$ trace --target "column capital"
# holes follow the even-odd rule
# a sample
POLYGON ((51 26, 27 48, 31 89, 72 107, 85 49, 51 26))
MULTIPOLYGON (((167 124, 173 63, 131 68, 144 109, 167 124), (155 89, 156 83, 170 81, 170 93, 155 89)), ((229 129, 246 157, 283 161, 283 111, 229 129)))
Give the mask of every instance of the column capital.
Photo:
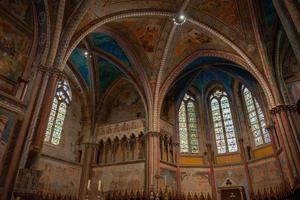
POLYGON ((43 65, 39 65, 38 67, 37 65, 37 68, 39 71, 53 75, 57 75, 59 79, 63 79, 65 76, 64 72, 58 69, 59 68, 52 67, 48 67, 43 65))
POLYGON ((147 136, 160 137, 161 135, 161 133, 156 131, 149 131, 146 133, 146 137, 147 136))
POLYGON ((279 114, 283 111, 284 112, 288 112, 286 111, 291 112, 296 112, 296 105, 279 105, 275 107, 270 110, 270 111, 272 115, 279 114))

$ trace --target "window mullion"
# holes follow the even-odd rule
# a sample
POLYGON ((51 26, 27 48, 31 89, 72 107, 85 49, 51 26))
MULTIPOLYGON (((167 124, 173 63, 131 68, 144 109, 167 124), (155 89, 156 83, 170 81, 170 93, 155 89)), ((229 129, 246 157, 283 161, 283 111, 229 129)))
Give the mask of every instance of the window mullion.
POLYGON ((223 133, 225 141, 226 147, 226 152, 229 152, 227 140, 227 136, 226 133, 224 120, 223 115, 222 106, 221 108, 221 103, 220 99, 223 97, 221 95, 221 97, 216 100, 218 100, 220 112, 221 118, 223 129, 223 133))
POLYGON ((55 114, 53 121, 52 128, 49 138, 49 142, 52 143, 51 141, 52 141, 53 134, 56 124, 56 122, 58 114, 58 110, 61 103, 61 102, 57 100, 57 106, 55 114))
POLYGON ((265 142, 264 135, 263 134, 263 130, 261 124, 261 123, 257 109, 257 107, 254 97, 252 95, 251 93, 251 95, 253 102, 255 110, 256 116, 260 131, 260 136, 262 137, 263 141, 264 144, 265 142))
POLYGON ((186 122, 187 130, 188 144, 189 153, 191 153, 191 147, 190 136, 190 132, 189 119, 188 114, 189 114, 187 105, 188 103, 188 101, 184 101, 186 116, 186 122))

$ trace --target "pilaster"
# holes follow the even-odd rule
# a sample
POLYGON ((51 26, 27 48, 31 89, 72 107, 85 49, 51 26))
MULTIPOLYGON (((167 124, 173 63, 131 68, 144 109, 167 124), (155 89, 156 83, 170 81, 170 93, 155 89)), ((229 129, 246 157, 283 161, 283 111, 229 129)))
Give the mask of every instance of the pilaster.
POLYGON ((157 191, 159 190, 159 186, 160 166, 160 144, 159 140, 160 134, 159 132, 148 132, 146 135, 147 139, 146 148, 147 146, 146 166, 147 170, 146 171, 146 189, 148 192, 152 190, 156 190, 157 191))
POLYGON ((271 109, 271 113, 273 117, 275 128, 278 138, 281 149, 282 148, 285 158, 287 161, 288 173, 289 171, 288 177, 292 186, 294 186, 298 180, 299 175, 300 173, 300 153, 297 145, 298 141, 298 136, 293 133, 291 125, 289 120, 288 119, 288 114, 286 113, 290 112, 290 111, 292 107, 288 105, 280 105, 271 109))

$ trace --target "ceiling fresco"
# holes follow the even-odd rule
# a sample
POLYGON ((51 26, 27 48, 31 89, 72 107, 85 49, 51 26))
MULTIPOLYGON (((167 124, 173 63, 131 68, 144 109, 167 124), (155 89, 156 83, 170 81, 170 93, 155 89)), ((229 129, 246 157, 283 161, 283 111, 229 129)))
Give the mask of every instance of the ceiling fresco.
POLYGON ((207 50, 211 49, 224 51, 229 52, 234 52, 231 48, 219 39, 218 38, 214 38, 209 34, 201 30, 195 26, 191 24, 184 24, 177 32, 173 39, 174 43, 172 45, 169 56, 170 56, 165 72, 165 76, 168 76, 171 70, 176 66, 183 60, 195 52, 201 50, 207 50))
POLYGON ((220 21, 233 28, 238 30, 241 29, 240 16, 239 17, 238 5, 236 0, 199 0, 197 1, 191 1, 191 6, 194 12, 198 12, 205 13, 216 18, 220 21))
POLYGON ((153 60, 153 57, 164 25, 168 20, 164 18, 132 18, 128 19, 119 21, 121 25, 126 28, 129 33, 127 34, 133 35, 135 39, 135 40, 139 42, 139 44, 144 51, 148 58, 150 62, 153 60))
POLYGON ((89 37, 93 45, 98 48, 108 52, 109 53, 113 55, 119 59, 124 63, 124 65, 131 67, 131 63, 130 63, 128 58, 122 49, 116 41, 111 37, 110 36, 103 33, 91 33, 89 37))
POLYGON ((81 75, 82 77, 85 81, 88 86, 90 85, 89 69, 88 65, 88 61, 85 55, 84 56, 85 49, 75 48, 70 56, 69 60, 70 60, 73 65, 74 66, 75 66, 78 71, 81 75))
POLYGON ((142 9, 146 9, 151 8, 169 11, 173 11, 173 12, 178 10, 184 1, 185 0, 96 0, 93 7, 93 11, 96 16, 101 17, 105 15, 106 15, 117 12, 123 12, 127 10, 142 9))
POLYGON ((33 18, 32 17, 32 7, 30 3, 29 4, 27 0, 1 0, 0 3, 1 6, 5 7, 5 10, 9 11, 10 13, 19 19, 23 23, 31 26, 33 18))
MULTIPOLYGON (((200 56, 200 52, 217 52, 226 56, 230 54, 237 56, 240 54, 246 54, 249 58, 258 68, 262 72, 264 72, 261 58, 258 50, 249 7, 247 0, 189 0, 185 8, 182 0, 175 1, 165 0, 107 0, 103 1, 97 0, 88 9, 77 30, 76 36, 80 34, 81 28, 88 28, 89 24, 93 24, 107 17, 113 17, 119 14, 138 12, 148 12, 155 11, 170 12, 175 15, 182 7, 187 17, 203 24, 212 29, 212 31, 203 28, 192 21, 188 20, 181 26, 175 26, 171 17, 143 14, 137 16, 135 15, 123 17, 119 17, 97 28, 97 32, 90 33, 87 37, 90 44, 96 48, 100 49, 114 56, 132 70, 142 69, 147 74, 149 82, 153 90, 156 84, 160 73, 161 83, 165 81, 179 64, 187 60, 192 59, 191 56, 200 56), (166 47, 168 47, 168 52, 165 62, 165 65, 161 65, 166 47), (170 33, 173 27, 175 27, 174 34, 170 33), (211 34, 213 30, 218 34, 211 34), (169 47, 167 41, 171 41, 169 47), (230 42, 225 43, 227 38, 230 42)), ((112 76, 111 79, 99 74, 100 82, 105 79, 99 86, 100 93, 104 94, 110 84, 119 77, 121 72, 110 62, 101 58, 97 60, 98 65, 104 66, 103 72, 108 76, 112 76), (110 68, 112 71, 105 71, 110 68)), ((227 60, 214 57, 201 57, 192 61, 184 67, 184 72, 209 62, 222 62, 232 64, 227 60)), ((274 18, 271 7, 266 4, 267 16, 267 21, 271 22, 274 18)), ((219 70, 218 77, 213 79, 219 79, 223 72, 219 70)), ((211 77, 215 74, 208 73, 206 78, 211 77)), ((76 3, 71 5, 76 7, 76 3)))
MULTIPOLYGON (((175 99, 178 103, 180 99, 185 92, 188 87, 191 86, 195 87, 199 93, 205 92, 206 88, 213 83, 219 83, 224 86, 225 90, 230 93, 232 91, 232 87, 233 79, 237 80, 243 84, 244 84, 251 90, 255 90, 257 87, 257 82, 250 73, 238 67, 231 64, 218 65, 217 66, 213 65, 206 67, 201 68, 196 71, 189 73, 179 77, 174 85, 171 89, 170 92, 174 93, 175 99)), ((209 60, 214 59, 213 57, 209 60)), ((208 58, 204 58, 204 60, 206 59, 208 58)))
POLYGON ((115 65, 108 61, 102 58, 98 57, 97 58, 97 67, 99 67, 99 85, 100 95, 104 95, 109 86, 119 77, 124 74, 115 66, 115 65))
POLYGON ((194 79, 192 84, 197 88, 199 92, 204 92, 207 86, 209 86, 211 83, 216 82, 221 83, 224 87, 226 91, 230 91, 230 89, 232 82, 232 77, 230 76, 226 73, 215 68, 208 68, 210 69, 205 69, 201 70, 195 79, 194 79))
POLYGON ((265 1, 261 1, 263 11, 264 23, 265 23, 267 27, 271 27, 274 21, 276 16, 276 12, 274 6, 272 2, 272 0, 263 0, 265 1))

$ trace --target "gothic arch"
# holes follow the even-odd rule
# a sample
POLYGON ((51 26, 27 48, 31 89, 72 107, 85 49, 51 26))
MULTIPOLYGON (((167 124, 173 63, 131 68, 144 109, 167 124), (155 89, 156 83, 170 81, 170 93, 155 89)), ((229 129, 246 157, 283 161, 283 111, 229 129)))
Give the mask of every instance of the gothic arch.
MULTIPOLYGON (((73 43, 69 45, 69 48, 62 47, 63 51, 61 52, 66 52, 64 59, 58 60, 58 64, 59 68, 63 68, 64 64, 68 58, 73 50, 84 37, 95 30, 99 27, 107 23, 120 19, 133 17, 146 16, 157 16, 172 17, 176 14, 168 12, 152 11, 151 10, 145 11, 144 10, 140 11, 137 11, 128 11, 124 13, 116 13, 116 14, 106 18, 101 18, 90 23, 81 30, 76 34, 74 36, 72 40, 73 43)), ((218 32, 212 28, 208 26, 193 19, 188 18, 187 21, 197 26, 211 34, 216 37, 220 39, 238 53, 243 61, 247 65, 243 65, 258 81, 261 85, 264 90, 267 97, 270 103, 269 108, 273 108, 278 100, 279 99, 275 99, 269 87, 267 82, 263 79, 263 75, 259 72, 257 68, 247 55, 235 44, 223 35, 218 32)), ((156 91, 154 98, 154 105, 149 105, 149 118, 150 130, 159 130, 159 120, 157 120, 160 111, 162 100, 166 92, 166 88, 168 88, 168 83, 167 86, 163 86, 159 88, 166 87, 162 90, 156 91), (157 95, 159 91, 161 95, 157 95)), ((175 72, 175 74, 171 74, 168 82, 172 82, 177 72, 176 71, 181 71, 179 66, 175 72)), ((224 53, 220 56, 224 57, 224 53)), ((151 94, 151 92, 148 93, 151 94)))
POLYGON ((160 110, 164 98, 171 85, 172 85, 176 78, 189 63, 197 58, 204 56, 213 56, 223 58, 233 62, 239 64, 244 67, 249 72, 254 76, 259 83, 263 89, 266 97, 269 101, 270 104, 268 106, 269 109, 273 108, 275 104, 275 101, 272 95, 271 96, 271 91, 266 81, 263 79, 262 74, 259 74, 259 77, 252 73, 251 69, 254 65, 250 66, 248 62, 247 64, 243 58, 231 53, 219 51, 209 50, 201 50, 194 53, 189 56, 173 69, 173 70, 168 76, 168 77, 163 84, 160 91, 160 97, 161 97, 158 101, 158 110, 160 110))

